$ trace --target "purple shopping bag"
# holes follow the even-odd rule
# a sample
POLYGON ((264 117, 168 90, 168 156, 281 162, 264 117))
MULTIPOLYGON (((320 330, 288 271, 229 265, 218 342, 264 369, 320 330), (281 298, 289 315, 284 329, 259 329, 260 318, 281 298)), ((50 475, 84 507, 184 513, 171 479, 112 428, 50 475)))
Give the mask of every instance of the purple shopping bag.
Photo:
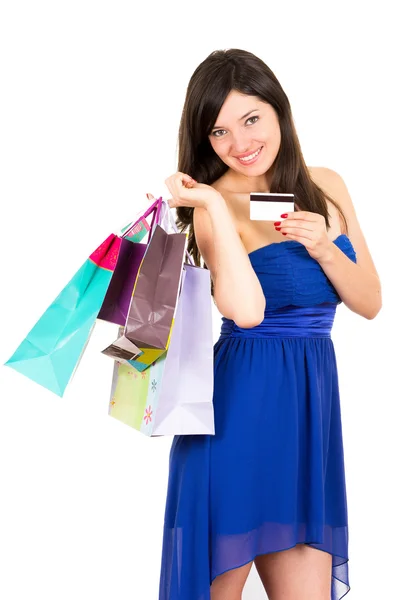
POLYGON ((139 220, 124 230, 121 237, 121 245, 115 270, 101 308, 97 318, 113 323, 124 326, 126 321, 133 291, 138 271, 151 238, 154 228, 159 221, 162 199, 160 196, 150 207, 139 220), (137 242, 146 232, 148 226, 145 218, 153 214, 152 222, 149 228, 149 236, 147 244, 137 242))

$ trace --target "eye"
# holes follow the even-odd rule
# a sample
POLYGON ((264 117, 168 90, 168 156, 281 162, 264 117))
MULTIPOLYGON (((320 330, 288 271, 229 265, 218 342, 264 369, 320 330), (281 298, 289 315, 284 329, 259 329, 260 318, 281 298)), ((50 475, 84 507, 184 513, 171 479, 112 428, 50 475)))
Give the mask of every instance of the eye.
MULTIPOLYGON (((218 133, 223 132, 226 130, 219 129, 212 132, 213 137, 217 137, 218 138, 222 137, 222 135, 217 135, 218 133)), ((255 116, 251 117, 246 120, 246 124, 254 119, 258 120, 259 118, 258 116, 255 116)), ((255 122, 250 124, 253 124, 257 121, 253 121, 255 122)))
POLYGON ((220 135, 216 135, 219 133, 223 131, 226 131, 224 130, 216 130, 212 132, 212 135, 215 137, 221 137, 220 135))

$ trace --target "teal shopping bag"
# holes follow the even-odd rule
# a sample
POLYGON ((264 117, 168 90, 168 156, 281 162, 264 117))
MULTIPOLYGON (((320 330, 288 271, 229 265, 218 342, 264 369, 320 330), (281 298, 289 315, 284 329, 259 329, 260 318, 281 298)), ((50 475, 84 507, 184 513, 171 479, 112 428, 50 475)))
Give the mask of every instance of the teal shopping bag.
POLYGON ((91 334, 110 282, 117 261, 121 240, 117 235, 111 234, 90 256, 37 322, 11 357, 5 364, 58 395, 62 397, 66 387, 76 368, 91 334))

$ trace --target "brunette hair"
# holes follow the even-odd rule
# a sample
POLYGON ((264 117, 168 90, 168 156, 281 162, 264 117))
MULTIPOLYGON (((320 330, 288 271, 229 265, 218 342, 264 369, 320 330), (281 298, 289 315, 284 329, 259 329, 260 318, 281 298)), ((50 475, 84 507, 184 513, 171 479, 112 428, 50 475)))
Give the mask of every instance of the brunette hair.
MULTIPOLYGON (((248 95, 254 96, 270 104, 278 115, 281 137, 280 149, 272 167, 272 175, 270 185, 270 192, 294 193, 296 202, 301 210, 305 210, 323 215, 328 229, 330 225, 326 199, 335 205, 342 217, 347 232, 348 229, 346 219, 341 208, 335 200, 315 184, 304 161, 293 119, 289 100, 273 72, 264 62, 252 53, 239 49, 215 50, 196 68, 188 85, 179 128, 178 143, 178 170, 189 175, 199 182, 210 185, 217 180, 228 170, 228 166, 215 153, 208 139, 224 101, 232 90, 248 95)), ((201 264, 201 256, 196 242, 193 225, 193 208, 180 207, 176 209, 178 227, 183 232, 189 228, 188 239, 188 250, 192 255, 196 266, 201 264)))

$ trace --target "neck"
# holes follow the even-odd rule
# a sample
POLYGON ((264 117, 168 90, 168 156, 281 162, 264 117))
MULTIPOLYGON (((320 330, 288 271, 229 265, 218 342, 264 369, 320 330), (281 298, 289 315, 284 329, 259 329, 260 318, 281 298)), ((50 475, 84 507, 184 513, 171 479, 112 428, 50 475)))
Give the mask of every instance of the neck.
POLYGON ((270 192, 271 173, 271 169, 260 175, 256 176, 246 176, 239 172, 233 170, 229 168, 226 175, 229 187, 242 193, 257 192, 270 192))

